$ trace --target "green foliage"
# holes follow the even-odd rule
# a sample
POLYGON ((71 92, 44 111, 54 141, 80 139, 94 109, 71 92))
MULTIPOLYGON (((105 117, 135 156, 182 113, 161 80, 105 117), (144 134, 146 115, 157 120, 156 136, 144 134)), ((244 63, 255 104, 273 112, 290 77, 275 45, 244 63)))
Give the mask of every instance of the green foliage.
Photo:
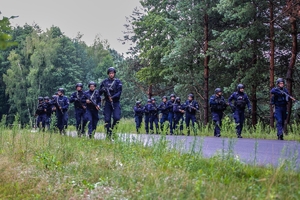
POLYGON ((267 166, 265 167, 245 164, 237 157, 230 153, 235 144, 231 141, 228 148, 208 159, 201 156, 201 148, 198 153, 192 149, 186 153, 182 153, 170 148, 165 137, 161 137, 159 141, 151 141, 151 146, 141 140, 125 135, 112 141, 106 140, 92 140, 84 138, 70 137, 47 133, 42 134, 32 133, 25 129, 15 135, 6 129, 1 132, 0 157, 1 163, 0 168, 1 172, 0 183, 0 198, 26 199, 30 198, 47 199, 81 199, 86 197, 93 199, 101 198, 110 199, 118 199, 122 198, 131 199, 151 199, 159 197, 165 199, 242 199, 246 197, 250 199, 298 199, 300 194, 298 190, 299 186, 299 172, 294 168, 290 168, 291 161, 282 161, 278 167, 267 166), (14 151, 11 151, 12 138, 14 138, 14 151))

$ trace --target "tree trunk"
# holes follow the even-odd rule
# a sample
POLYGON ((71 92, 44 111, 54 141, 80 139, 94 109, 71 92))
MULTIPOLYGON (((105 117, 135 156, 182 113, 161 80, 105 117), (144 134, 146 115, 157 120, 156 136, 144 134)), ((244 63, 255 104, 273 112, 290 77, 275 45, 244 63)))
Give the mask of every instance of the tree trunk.
POLYGON ((257 123, 257 97, 256 95, 257 87, 256 85, 252 85, 252 92, 251 90, 252 94, 251 98, 252 104, 252 124, 254 127, 257 123))
POLYGON ((152 87, 153 89, 153 85, 151 85, 153 84, 149 85, 148 92, 148 99, 151 99, 152 97, 153 91, 152 87))
MULTIPOLYGON (((269 1, 270 19, 270 67, 269 71, 270 77, 270 83, 269 81, 270 91, 274 86, 274 61, 275 43, 275 39, 274 22, 274 8, 273 1, 271 0, 269 1)), ((274 127, 274 117, 273 108, 271 104, 270 107, 270 125, 273 129, 274 127)), ((270 92, 270 100, 272 96, 270 92)))
MULTIPOLYGON (((287 89, 291 96, 292 96, 292 92, 293 76, 294 68, 296 60, 297 54, 297 31, 296 18, 292 16, 290 16, 291 27, 292 43, 292 53, 290 61, 288 67, 286 78, 286 83, 287 89)), ((287 108, 288 114, 287 118, 285 122, 284 132, 287 134, 287 125, 289 124, 291 115, 292 103, 290 99, 287 108)))
POLYGON ((208 14, 206 13, 205 13, 204 18, 204 56, 205 54, 204 63, 204 101, 204 125, 207 125, 209 119, 208 114, 209 114, 208 110, 209 106, 208 104, 209 94, 209 67, 208 65, 209 61, 209 57, 207 54, 209 38, 208 18, 208 14))

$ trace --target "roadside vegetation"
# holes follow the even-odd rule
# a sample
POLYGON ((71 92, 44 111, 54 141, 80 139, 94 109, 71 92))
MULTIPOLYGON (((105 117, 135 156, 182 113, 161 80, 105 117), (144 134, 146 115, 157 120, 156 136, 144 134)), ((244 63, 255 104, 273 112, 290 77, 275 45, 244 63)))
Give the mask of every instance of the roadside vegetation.
MULTIPOLYGON (((20 129, 17 121, 8 129, 2 119, 0 131, 0 199, 300 199, 300 176, 299 169, 295 168, 296 164, 295 159, 281 160, 278 167, 268 166, 258 166, 254 163, 249 165, 242 162, 232 154, 230 148, 217 154, 209 159, 203 157, 201 150, 197 151, 192 149, 187 153, 180 153, 169 148, 164 136, 158 141, 149 146, 138 140, 116 138, 112 141, 108 140, 91 140, 84 137, 82 138, 63 136, 51 131, 43 132, 33 132, 31 127, 20 129)), ((125 132, 131 129, 124 119, 119 125, 119 129, 125 132)))

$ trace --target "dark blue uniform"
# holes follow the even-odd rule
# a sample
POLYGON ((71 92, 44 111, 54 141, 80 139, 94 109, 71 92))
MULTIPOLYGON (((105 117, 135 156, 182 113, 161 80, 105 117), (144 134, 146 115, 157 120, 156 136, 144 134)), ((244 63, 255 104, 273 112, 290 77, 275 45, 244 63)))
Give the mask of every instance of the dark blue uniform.
POLYGON ((56 108, 57 126, 60 132, 61 134, 62 132, 66 126, 67 118, 67 113, 69 105, 69 101, 67 97, 65 96, 58 96, 54 99, 53 103, 56 108))
POLYGON ((166 121, 168 121, 169 108, 167 106, 167 102, 163 102, 159 105, 158 109, 161 113, 162 115, 160 121, 160 126, 161 124, 160 128, 161 126, 161 131, 163 131, 163 126, 166 121))
POLYGON ((149 127, 150 117, 151 119, 150 111, 152 108, 152 103, 149 103, 144 106, 145 120, 145 129, 147 135, 149 132, 149 127))
POLYGON ((152 105, 150 109, 150 128, 152 135, 154 132, 153 122, 155 125, 155 133, 158 134, 159 127, 158 126, 158 112, 159 112, 157 107, 155 103, 152 103, 152 105))
POLYGON ((141 126, 143 116, 144 112, 144 108, 141 106, 140 105, 136 105, 134 108, 134 114, 135 118, 136 128, 137 133, 139 133, 139 130, 141 126))
POLYGON ((242 92, 235 92, 229 97, 228 101, 231 108, 233 108, 234 113, 234 117, 236 125, 236 129, 238 137, 241 137, 241 133, 243 128, 243 126, 245 119, 244 111, 246 107, 247 106, 250 112, 251 108, 251 105, 248 97, 246 93, 242 92), (232 101, 234 101, 234 105, 233 106, 232 101))
POLYGON ((86 117, 86 100, 84 97, 84 92, 82 91, 77 91, 73 93, 70 98, 70 103, 74 103, 75 112, 76 126, 76 130, 77 130, 79 135, 82 134, 84 134, 84 130, 87 122, 86 117))
POLYGON ((175 102, 175 98, 172 102, 172 100, 170 100, 167 102, 168 112, 168 117, 170 132, 171 136, 173 133, 173 129, 175 128, 174 123, 174 116, 173 105, 175 102))
POLYGON ((38 106, 36 111, 35 114, 37 117, 37 127, 39 128, 43 128, 43 129, 45 128, 46 116, 46 108, 44 102, 42 102, 42 101, 38 103, 38 106))
MULTIPOLYGON (((186 107, 185 112, 186 110, 185 118, 186 126, 188 130, 188 135, 190 135, 190 131, 189 127, 191 121, 192 122, 192 126, 194 130, 194 126, 196 121, 196 113, 199 109, 199 105, 197 101, 193 100, 191 101, 187 100, 185 103, 185 109, 186 107)), ((195 134, 195 129, 194 132, 195 134)))
POLYGON ((287 107, 289 96, 286 95, 289 95, 287 89, 285 88, 276 87, 271 90, 272 97, 272 101, 271 104, 274 105, 275 105, 275 111, 274 116, 276 120, 277 124, 276 122, 277 134, 278 138, 283 138, 283 135, 284 123, 287 117, 287 107))
POLYGON ((100 109, 101 102, 101 98, 98 90, 95 89, 94 91, 88 90, 84 92, 83 100, 86 102, 86 100, 88 100, 92 102, 90 103, 86 103, 86 115, 85 117, 88 122, 89 122, 88 127, 88 134, 91 139, 93 133, 96 129, 99 118, 98 110, 96 106, 99 106, 100 109))
POLYGON ((211 108, 212 118, 213 122, 215 123, 214 136, 216 137, 220 137, 221 135, 220 131, 222 130, 220 128, 222 125, 223 111, 225 110, 227 105, 226 104, 225 100, 223 96, 219 96, 215 94, 211 96, 209 102, 211 108))
POLYGON ((49 100, 49 102, 45 102, 44 104, 46 111, 45 125, 48 129, 50 126, 51 120, 52 108, 52 104, 49 100))
POLYGON ((184 117, 185 104, 180 104, 180 102, 176 102, 173 106, 174 118, 174 129, 177 130, 178 130, 178 126, 179 124, 179 129, 181 134, 182 134, 183 126, 183 122, 184 120, 183 115, 184 117))
POLYGON ((104 118, 106 129, 108 136, 111 136, 113 127, 117 124, 121 117, 120 96, 121 98, 122 88, 122 84, 120 80, 115 78, 113 79, 107 78, 101 83, 100 88, 100 95, 104 94, 105 98, 105 103, 104 110, 103 115, 104 113, 104 118), (110 102, 109 95, 111 95, 112 102, 110 102), (111 116, 113 118, 113 122, 111 125, 111 116))

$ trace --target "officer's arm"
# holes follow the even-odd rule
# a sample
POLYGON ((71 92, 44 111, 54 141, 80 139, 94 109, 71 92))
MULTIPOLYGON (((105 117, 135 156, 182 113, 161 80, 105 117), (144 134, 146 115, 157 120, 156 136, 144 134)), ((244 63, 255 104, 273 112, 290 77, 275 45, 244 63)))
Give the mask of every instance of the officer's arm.
POLYGON ((199 110, 199 106, 198 102, 195 102, 194 108, 195 106, 196 110, 199 110))
POLYGON ((112 96, 112 100, 114 98, 120 98, 122 91, 122 84, 120 80, 119 83, 118 83, 116 88, 117 92, 112 96))
POLYGON ((64 106, 61 108, 67 110, 69 106, 69 99, 66 97, 64 101, 64 106))
POLYGON ((212 105, 216 105, 217 104, 214 97, 212 96, 209 101, 209 104, 212 105))
POLYGON ((104 82, 103 80, 99 88, 99 93, 100 97, 105 91, 104 86, 104 82))
POLYGON ((251 103, 247 95, 246 96, 246 102, 249 110, 251 110, 251 103))
POLYGON ((277 88, 273 88, 271 91, 271 94, 277 95, 281 95, 282 93, 282 91, 281 90, 277 88))
POLYGON ((173 107, 173 112, 178 112, 178 105, 176 103, 173 107))
POLYGON ((233 106, 232 101, 234 97, 234 93, 228 98, 228 102, 231 107, 233 106))
POLYGON ((75 94, 76 93, 73 93, 70 98, 69 101, 71 103, 75 102, 75 97, 76 99, 75 94))
POLYGON ((101 97, 100 93, 98 93, 97 98, 97 104, 100 108, 101 104, 101 97))

